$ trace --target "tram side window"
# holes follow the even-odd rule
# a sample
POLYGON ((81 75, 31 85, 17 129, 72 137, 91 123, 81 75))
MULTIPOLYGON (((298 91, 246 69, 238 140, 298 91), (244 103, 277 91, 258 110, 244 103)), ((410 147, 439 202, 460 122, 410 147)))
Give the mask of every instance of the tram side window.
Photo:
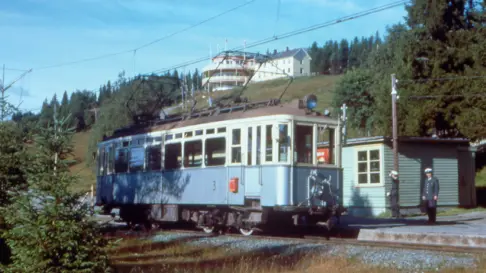
POLYGON ((233 129, 232 132, 231 154, 231 163, 241 163, 241 129, 233 129))
POLYGON ((164 166, 165 169, 168 170, 177 169, 181 168, 182 164, 182 156, 181 158, 182 152, 182 147, 181 143, 172 143, 174 144, 169 144, 165 145, 164 166))
POLYGON ((317 140, 318 144, 317 151, 317 164, 335 164, 335 157, 334 153, 335 147, 334 137, 335 130, 331 128, 326 128, 323 126, 318 126, 318 136, 317 140))
POLYGON ((226 157, 226 139, 225 137, 221 137, 219 138, 211 138, 206 140, 205 143, 205 160, 206 166, 223 166, 225 165, 226 157))
POLYGON ((121 148, 116 150, 115 159, 115 172, 118 173, 123 173, 127 172, 128 166, 128 149, 126 148, 121 148))
POLYGON ((110 145, 108 148, 107 166, 107 172, 111 174, 114 170, 114 150, 113 146, 110 145))
POLYGON ((146 154, 147 162, 146 169, 147 171, 151 171, 160 170, 161 168, 161 145, 159 144, 157 145, 152 145, 147 147, 146 154))
POLYGON ((296 125, 295 134, 295 143, 296 159, 297 163, 302 163, 313 164, 312 160, 313 142, 313 126, 301 125, 296 125))
POLYGON ((201 140, 198 140, 194 141, 189 141, 184 143, 184 167, 201 167, 202 165, 202 142, 201 140))
POLYGON ((267 162, 271 162, 273 153, 272 152, 273 141, 272 136, 272 125, 266 125, 266 135, 265 154, 265 161, 267 162))
POLYGON ((252 133, 252 127, 248 127, 248 137, 247 154, 247 165, 252 165, 252 142, 253 138, 252 133))
POLYGON ((129 158, 129 168, 130 172, 136 172, 143 171, 144 163, 144 156, 145 152, 143 147, 133 147, 130 149, 129 158))
POLYGON ((104 148, 100 148, 98 151, 98 157, 97 155, 98 163, 98 175, 101 176, 103 175, 104 163, 103 165, 104 157, 104 148))

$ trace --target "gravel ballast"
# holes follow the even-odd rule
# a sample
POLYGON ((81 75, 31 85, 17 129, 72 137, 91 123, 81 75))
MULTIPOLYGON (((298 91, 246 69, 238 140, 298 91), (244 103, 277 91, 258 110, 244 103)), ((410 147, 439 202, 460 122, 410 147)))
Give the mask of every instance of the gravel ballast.
POLYGON ((421 250, 414 250, 345 245, 333 245, 331 240, 329 243, 310 243, 294 242, 290 240, 259 238, 252 237, 247 239, 239 237, 225 236, 208 237, 202 233, 200 235, 171 232, 156 235, 152 237, 152 242, 168 242, 176 240, 185 240, 183 243, 194 246, 209 246, 222 247, 232 251, 251 252, 260 252, 284 255, 293 255, 297 253, 314 253, 322 257, 337 256, 357 259, 367 264, 377 265, 402 269, 412 272, 418 272, 421 270, 435 270, 439 271, 443 268, 460 267, 475 267, 477 261, 474 255, 468 254, 445 253, 421 250))

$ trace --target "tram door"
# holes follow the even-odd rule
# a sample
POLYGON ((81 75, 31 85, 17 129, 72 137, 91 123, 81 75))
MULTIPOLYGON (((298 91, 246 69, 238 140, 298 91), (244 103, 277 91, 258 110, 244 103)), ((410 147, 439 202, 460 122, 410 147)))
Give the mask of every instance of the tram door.
POLYGON ((261 157, 262 129, 263 125, 258 125, 256 126, 249 126, 247 132, 247 136, 246 141, 247 141, 245 157, 246 162, 246 166, 244 169, 245 193, 245 197, 251 199, 256 198, 254 199, 260 198, 262 185, 261 180, 261 157))

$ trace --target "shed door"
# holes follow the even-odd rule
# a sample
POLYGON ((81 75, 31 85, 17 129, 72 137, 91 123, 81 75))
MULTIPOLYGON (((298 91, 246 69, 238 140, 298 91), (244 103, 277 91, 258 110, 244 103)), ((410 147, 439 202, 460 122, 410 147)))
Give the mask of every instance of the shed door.
POLYGON ((458 180, 459 188, 459 202, 460 206, 476 206, 476 202, 475 181, 474 177, 475 175, 475 161, 470 151, 461 149, 458 151, 458 155, 459 175, 458 180))

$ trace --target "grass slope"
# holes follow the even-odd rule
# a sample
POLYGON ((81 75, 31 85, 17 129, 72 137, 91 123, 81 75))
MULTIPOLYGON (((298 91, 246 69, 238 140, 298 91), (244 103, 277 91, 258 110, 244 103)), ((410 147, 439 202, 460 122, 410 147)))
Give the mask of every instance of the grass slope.
MULTIPOLYGON (((339 75, 318 75, 320 76, 304 77, 295 78, 283 95, 282 100, 284 102, 289 102, 293 100, 302 98, 308 94, 315 94, 318 98, 318 106, 317 110, 321 111, 330 106, 332 98, 332 94, 335 84, 343 76, 339 75)), ((275 98, 278 98, 288 85, 289 81, 288 79, 277 79, 260 83, 256 83, 248 85, 246 90, 244 90, 241 96, 244 97, 248 97, 250 101, 257 101, 275 98)), ((207 94, 201 94, 196 97, 197 103, 196 108, 198 109, 208 107, 207 94)), ((213 100, 221 97, 230 95, 233 91, 212 92, 213 100)))
POLYGON ((72 191, 77 191, 86 192, 90 191, 91 184, 93 185, 95 190, 96 177, 91 168, 85 165, 86 160, 86 156, 88 148, 89 139, 91 131, 83 131, 75 134, 73 138, 73 144, 74 148, 73 152, 74 158, 72 159, 76 160, 76 164, 72 165, 70 168, 71 173, 79 177, 79 182, 72 187, 72 191))

